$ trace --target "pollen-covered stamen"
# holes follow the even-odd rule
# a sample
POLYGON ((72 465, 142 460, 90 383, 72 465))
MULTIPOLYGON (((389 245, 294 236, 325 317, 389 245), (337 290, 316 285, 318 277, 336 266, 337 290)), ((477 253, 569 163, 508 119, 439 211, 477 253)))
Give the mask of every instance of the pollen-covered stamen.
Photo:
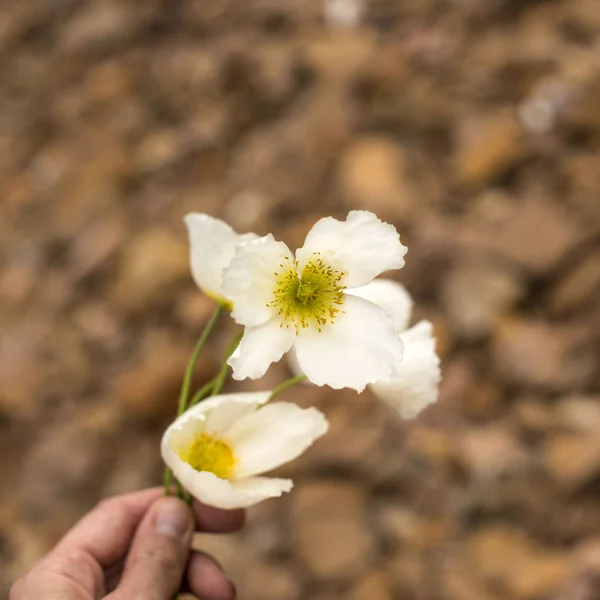
POLYGON ((232 477, 236 463, 236 459, 233 450, 227 442, 206 433, 201 433, 192 443, 190 446, 179 452, 179 457, 197 471, 207 471, 212 473, 222 479, 229 479, 232 477))
POLYGON ((320 258, 319 253, 314 253, 300 274, 298 270, 298 262, 287 258, 280 265, 281 270, 276 273, 277 282, 273 295, 273 300, 266 305, 277 309, 279 315, 283 317, 282 325, 287 327, 294 326, 297 333, 300 328, 314 327, 320 332, 327 323, 333 323, 337 314, 341 311, 340 307, 343 303, 344 297, 343 291, 345 287, 339 283, 347 273, 336 270, 329 266, 320 258))

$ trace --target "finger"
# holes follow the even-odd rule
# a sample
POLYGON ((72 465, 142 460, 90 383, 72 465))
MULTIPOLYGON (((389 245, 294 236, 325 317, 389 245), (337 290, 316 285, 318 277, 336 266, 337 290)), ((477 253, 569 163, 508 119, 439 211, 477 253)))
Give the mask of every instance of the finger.
POLYGON ((199 531, 210 533, 228 533, 236 531, 240 529, 244 526, 246 518, 246 512, 240 509, 236 510, 224 510, 203 504, 195 500, 193 503, 193 507, 197 525, 199 531))
POLYGON ((160 496, 162 491, 158 488, 108 498, 99 503, 97 507, 85 516, 70 530, 53 551, 53 555, 82 551, 88 554, 104 568, 111 566, 125 555, 129 547, 131 539, 143 516, 148 509, 160 496))
POLYGON ((203 600, 234 600, 236 596, 236 590, 234 585, 227 577, 218 563, 210 556, 202 552, 193 552, 189 560, 187 575, 187 582, 190 590, 197 596, 203 600))
POLYGON ((157 500, 147 512, 137 530, 125 566, 121 582, 112 596, 116 599, 144 598, 144 600, 170 600, 180 586, 189 554, 194 525, 192 513, 187 505, 177 498, 170 497, 157 500))

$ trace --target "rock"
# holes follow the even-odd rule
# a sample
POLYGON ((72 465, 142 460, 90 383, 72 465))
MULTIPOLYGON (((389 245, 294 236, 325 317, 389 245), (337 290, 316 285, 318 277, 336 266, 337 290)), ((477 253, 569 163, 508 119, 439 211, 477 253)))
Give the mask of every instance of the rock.
POLYGON ((352 208, 368 210, 375 213, 382 218, 391 220, 406 217, 412 207, 412 198, 406 179, 405 157, 401 147, 386 137, 367 136, 358 139, 345 150, 341 158, 338 176, 342 193, 347 205, 352 208))
POLYGON ((496 424, 491 426, 468 430, 461 435, 459 442, 462 460, 467 470, 475 480, 494 480, 511 473, 523 471, 528 464, 528 457, 525 449, 516 436, 512 434, 506 425, 496 424))
POLYGON ((27 514, 35 518, 46 518, 70 497, 81 492, 85 482, 98 477, 107 470, 118 449, 117 441, 119 434, 120 417, 114 406, 107 404, 100 404, 96 406, 76 409, 61 417, 60 424, 54 423, 52 427, 48 427, 24 460, 20 472, 19 496, 22 508, 27 514))
POLYGON ((114 214, 99 219, 85 228, 73 241, 69 248, 67 256, 69 275, 72 280, 77 281, 88 275, 101 266, 109 258, 113 255, 123 242, 126 236, 126 229, 120 214, 114 214))
MULTIPOLYGON (((114 399, 126 416, 135 421, 150 421, 173 416, 176 412, 181 383, 192 349, 187 345, 159 341, 155 347, 149 347, 143 354, 138 363, 131 366, 115 377, 113 384, 113 394, 114 399)), ((200 363, 200 374, 197 380, 207 381, 212 373, 213 363, 205 360, 200 363)))
POLYGON ((245 570, 244 576, 237 578, 236 583, 239 589, 243 591, 243 598, 250 600, 298 600, 301 596, 301 587, 298 579, 290 568, 277 564, 262 563, 258 561, 245 570))
POLYGON ((558 428, 565 429, 573 432, 592 435, 597 434, 600 429, 600 397, 596 396, 583 396, 575 395, 565 398, 556 404, 554 412, 554 417, 558 428))
POLYGON ((154 131, 141 140, 134 152, 133 161, 136 168, 141 175, 147 175, 161 170, 172 165, 184 155, 187 150, 185 142, 180 131, 169 129, 154 131))
POLYGON ((177 236, 164 229, 156 228, 146 230, 133 239, 123 248, 118 276, 114 289, 114 297, 119 307, 127 311, 134 311, 146 308, 170 297, 176 285, 191 278, 189 270, 188 246, 183 236, 177 236))
POLYGON ((349 600, 392 600, 394 597, 391 590, 391 585, 384 570, 378 570, 367 574, 359 580, 343 598, 349 600))
POLYGON ((548 439, 543 451, 542 460, 547 472, 559 486, 567 491, 575 491, 594 480, 600 475, 600 439, 596 432, 585 434, 558 434, 548 439))
POLYGON ((469 556, 475 568, 482 578, 491 585, 512 595, 519 600, 540 600, 547 598, 565 582, 568 576, 570 564, 568 557, 561 553, 538 546, 517 530, 506 527, 491 525, 471 535, 468 546, 469 556))
POLYGON ((559 314, 569 313, 594 302, 597 298, 600 291, 600 251, 588 255, 581 261, 574 265, 558 282, 549 295, 549 305, 552 310, 559 314))
POLYGON ((523 282, 517 272, 493 262, 480 262, 471 264, 459 263, 445 278, 442 285, 442 302, 452 331, 460 339, 475 340, 489 335, 497 319, 508 311, 522 296, 524 292, 523 282))
POLYGON ((355 77, 364 69, 368 67, 376 48, 376 37, 373 32, 365 30, 355 30, 351 31, 339 31, 307 39, 302 50, 301 58, 309 68, 314 70, 320 78, 326 81, 338 83, 344 83, 355 77))
POLYGON ((100 1, 89 4, 72 19, 66 23, 64 32, 61 38, 61 47, 66 52, 82 51, 89 52, 95 52, 111 50, 118 44, 133 37, 136 25, 135 16, 131 7, 116 0, 100 0, 100 1))
POLYGON ((178 318, 182 321, 194 331, 200 331, 204 325, 210 319, 216 308, 215 300, 204 294, 202 291, 195 287, 192 291, 186 292, 177 295, 175 307, 175 312, 178 318))
POLYGON ((515 415, 520 426, 526 431, 530 433, 543 434, 554 426, 555 421, 551 406, 541 398, 534 396, 522 396, 517 399, 514 404, 515 415))
POLYGON ((461 124, 458 134, 458 144, 455 167, 458 180, 463 183, 470 185, 480 185, 488 183, 503 174, 521 158, 522 154, 519 126, 514 114, 501 112, 496 114, 492 113, 484 116, 469 117, 461 124))
POLYGON ((494 335, 492 350, 498 370, 507 380, 520 385, 538 387, 556 391, 566 390, 585 385, 594 372, 595 359, 587 344, 581 344, 579 339, 580 333, 566 325, 554 326, 541 320, 506 319, 499 324, 494 335))
POLYGON ((372 548, 372 539, 366 523, 364 490, 355 484, 329 481, 307 483, 294 490, 291 499, 291 528, 292 546, 300 561, 315 578, 328 581, 338 579, 344 579, 363 570, 369 564, 372 548))
POLYGON ((536 276, 540 276, 552 270, 560 260, 564 259, 583 240, 582 229, 575 224, 566 212, 548 202, 544 202, 535 198, 526 198, 515 202, 496 193, 493 197, 486 196, 486 202, 466 218, 462 226, 453 231, 451 235, 470 251, 490 253, 513 262, 527 272, 536 276))
POLYGON ((65 177, 58 194, 59 200, 56 212, 55 231, 60 238, 71 240, 81 234, 83 229, 96 226, 98 219, 120 219, 122 211, 121 203, 124 181, 128 168, 128 160, 120 143, 112 139, 100 141, 100 148, 96 151, 76 169, 72 169, 65 177))

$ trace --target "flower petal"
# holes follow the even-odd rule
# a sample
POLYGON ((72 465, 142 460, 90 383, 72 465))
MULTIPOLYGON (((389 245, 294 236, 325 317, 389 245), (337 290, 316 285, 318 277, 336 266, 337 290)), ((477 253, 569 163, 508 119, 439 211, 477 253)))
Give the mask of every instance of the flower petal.
POLYGON ((394 366, 402 361, 403 345, 395 329, 391 317, 376 305, 356 296, 345 295, 343 311, 336 315, 334 323, 326 325, 321 332, 311 328, 300 330, 295 343, 296 355, 300 367, 310 380, 317 385, 327 385, 336 389, 347 387, 352 388, 360 392, 369 384, 381 379, 389 379, 393 372, 394 366))
POLYGON ((223 271, 229 264, 234 256, 235 246, 241 242, 256 238, 255 234, 238 235, 226 222, 205 214, 195 213, 189 213, 184 219, 188 232, 190 247, 190 261, 192 275, 197 285, 207 294, 220 301, 226 301, 222 288, 222 279, 223 271))
POLYGON ((371 386, 372 391, 380 398, 386 401, 399 411, 403 418, 413 418, 427 406, 437 401, 438 393, 438 385, 441 379, 440 362, 435 350, 435 339, 432 334, 432 324, 427 321, 422 321, 402 334, 405 347, 403 360, 397 366, 395 373, 388 382, 377 382, 371 386))
POLYGON ((382 278, 375 279, 365 286, 348 290, 348 294, 358 296, 375 304, 388 313, 392 317, 397 332, 399 333, 407 329, 409 324, 412 312, 413 304, 412 298, 404 286, 393 280, 382 278))
POLYGON ((281 265, 286 259, 292 261, 293 257, 288 247, 282 242, 277 241, 270 234, 261 238, 243 244, 237 247, 233 259, 224 273, 223 280, 223 290, 225 294, 234 304, 232 315, 235 321, 246 326, 254 326, 262 324, 274 317, 277 313, 276 309, 267 306, 272 300, 277 281, 277 272, 281 271, 281 265))
POLYGON ((228 432, 225 438, 233 449, 237 459, 235 477, 244 478, 266 472, 294 459, 305 451, 317 439, 326 433, 329 425, 324 415, 315 408, 303 409, 293 403, 277 402, 263 407, 248 414, 237 422, 228 432))
POLYGON ((345 222, 329 217, 321 219, 316 223, 308 234, 303 247, 296 251, 300 272, 314 253, 320 252, 320 258, 336 270, 348 273, 340 282, 348 288, 364 286, 380 273, 392 269, 398 269, 404 266, 404 256, 408 249, 401 244, 399 235, 394 226, 381 221, 374 214, 367 211, 350 211, 345 222))
POLYGON ((247 378, 256 379, 262 377, 266 372, 271 363, 278 361, 291 347, 296 337, 295 328, 283 325, 280 319, 274 318, 269 321, 255 327, 246 327, 242 338, 236 350, 227 362, 233 369, 233 378, 239 380, 247 378))
POLYGON ((218 433, 226 432, 238 418, 267 402, 272 391, 261 391, 259 392, 249 392, 226 394, 210 397, 188 409, 171 424, 168 430, 179 428, 187 421, 191 419, 202 420, 206 425, 206 430, 218 433))
POLYGON ((219 508, 226 509, 246 508, 268 498, 281 496, 285 492, 289 492, 293 486, 292 481, 287 479, 269 478, 264 477, 233 481, 222 479, 209 472, 199 472, 183 461, 174 452, 171 456, 163 454, 163 459, 183 486, 197 499, 205 504, 219 508))

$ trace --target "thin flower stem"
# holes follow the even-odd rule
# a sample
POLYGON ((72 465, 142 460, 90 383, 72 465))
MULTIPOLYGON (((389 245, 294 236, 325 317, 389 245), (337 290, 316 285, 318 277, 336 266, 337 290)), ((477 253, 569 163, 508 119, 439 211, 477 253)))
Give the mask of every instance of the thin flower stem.
POLYGON ((171 469, 169 467, 165 467, 163 477, 163 482, 164 492, 165 496, 169 496, 171 491, 171 483, 173 474, 171 469))
POLYGON ((211 393, 213 389, 215 381, 215 378, 213 378, 198 390, 194 395, 188 404, 187 408, 190 408, 202 400, 206 397, 214 394, 211 393))
POLYGON ((178 406, 177 416, 181 415, 185 410, 187 406, 191 383, 192 378, 195 366, 202 351, 208 339, 226 308, 223 304, 219 305, 197 342, 189 362, 187 366, 182 385, 178 406))
POLYGON ((269 400, 271 400, 277 396, 290 387, 297 383, 301 382, 307 378, 305 374, 302 374, 291 378, 285 381, 275 388, 272 392, 269 400))
POLYGON ((214 379, 214 386, 211 395, 215 395, 219 394, 227 376, 229 369, 228 360, 237 348, 242 338, 243 334, 238 334, 230 343, 227 349, 220 371, 214 379))

